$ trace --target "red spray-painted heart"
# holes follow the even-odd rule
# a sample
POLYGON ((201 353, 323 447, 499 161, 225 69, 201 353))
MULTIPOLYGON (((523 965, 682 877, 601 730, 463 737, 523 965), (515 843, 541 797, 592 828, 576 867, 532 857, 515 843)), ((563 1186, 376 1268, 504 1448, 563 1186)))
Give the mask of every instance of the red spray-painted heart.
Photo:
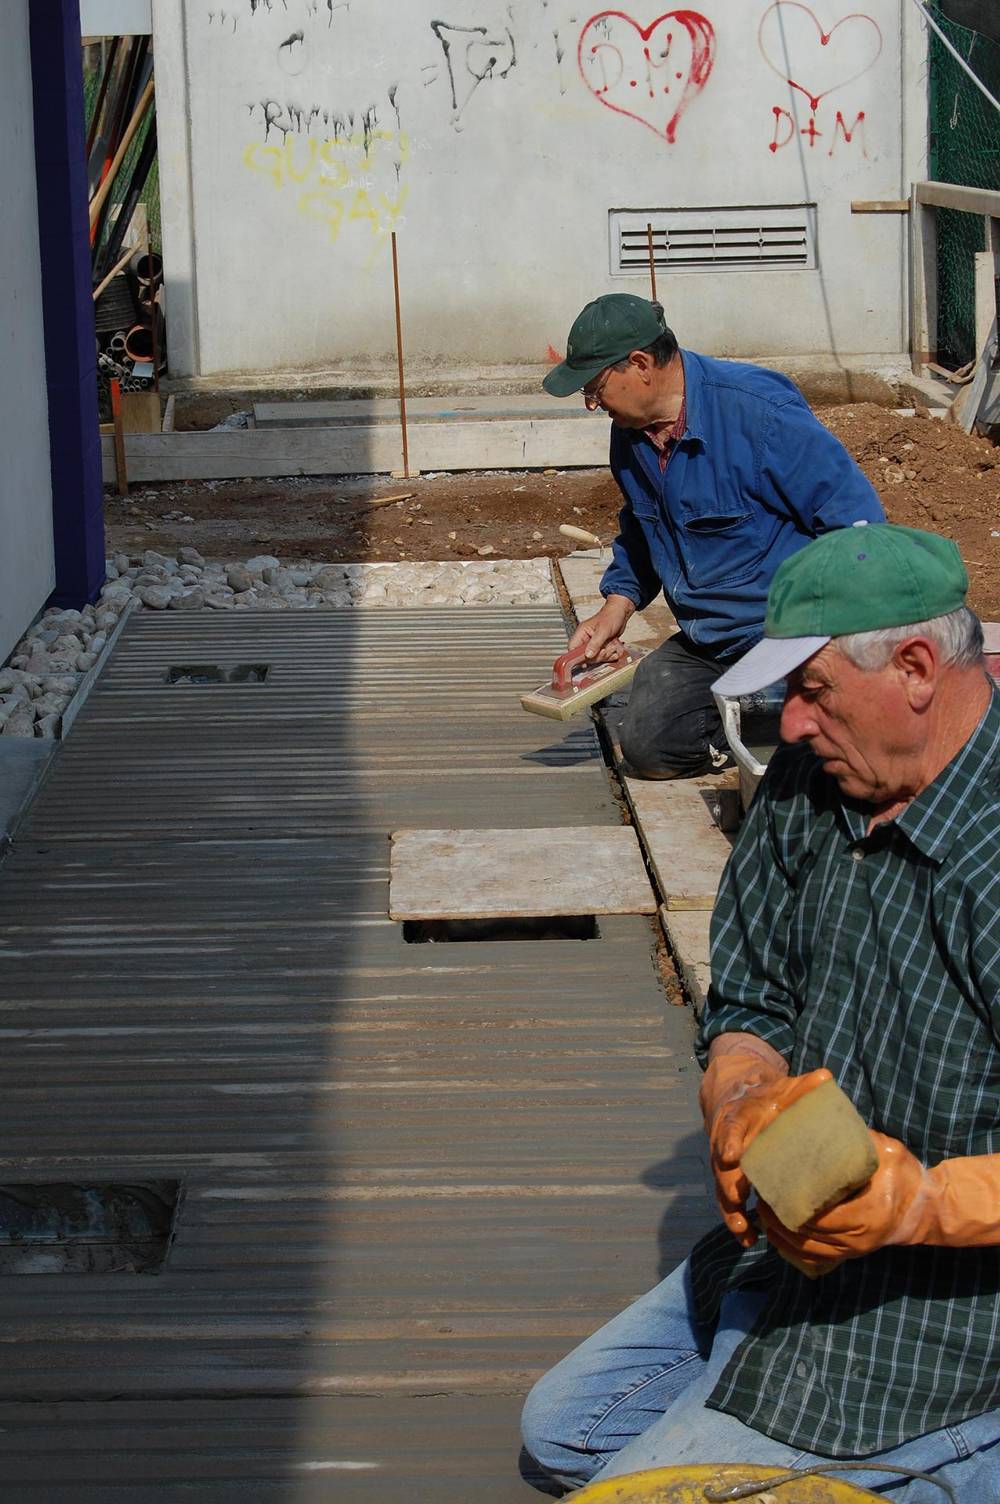
POLYGON ((859 78, 873 66, 882 51, 883 41, 881 30, 872 18, 862 13, 852 13, 843 17, 826 32, 812 10, 798 0, 776 0, 762 16, 758 34, 760 50, 768 66, 793 89, 806 97, 814 114, 824 97, 859 78))
POLYGON ((706 18, 693 10, 671 10, 644 27, 623 11, 609 10, 594 15, 582 29, 578 50, 578 63, 584 82, 603 106, 637 120, 673 144, 679 120, 695 95, 704 87, 712 70, 715 53, 715 30, 706 18))

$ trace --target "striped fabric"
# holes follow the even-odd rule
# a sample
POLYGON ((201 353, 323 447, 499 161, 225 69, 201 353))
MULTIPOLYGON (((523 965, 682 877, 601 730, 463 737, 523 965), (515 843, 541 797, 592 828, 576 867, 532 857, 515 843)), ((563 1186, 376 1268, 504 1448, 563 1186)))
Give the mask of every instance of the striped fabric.
MULTIPOLYGON (((927 1166, 949 1157, 1000 1153, 1000 694, 995 693, 979 729, 947 768, 898 818, 865 835, 870 810, 847 800, 804 747, 780 749, 730 858, 712 920, 712 986, 698 1044, 703 1062, 711 1039, 726 1031, 751 1031, 781 1051, 794 1075, 827 1065, 871 1126, 904 1142, 927 1166)), ((822 1279, 809 1281, 760 1243, 746 1253, 722 1227, 700 1242, 691 1260, 701 1318, 712 1320, 725 1290, 763 1281, 772 1295, 764 1316, 727 1366, 709 1404, 786 1443, 834 1457, 870 1454, 1000 1405, 1000 1249, 890 1248, 843 1264, 822 1279)))

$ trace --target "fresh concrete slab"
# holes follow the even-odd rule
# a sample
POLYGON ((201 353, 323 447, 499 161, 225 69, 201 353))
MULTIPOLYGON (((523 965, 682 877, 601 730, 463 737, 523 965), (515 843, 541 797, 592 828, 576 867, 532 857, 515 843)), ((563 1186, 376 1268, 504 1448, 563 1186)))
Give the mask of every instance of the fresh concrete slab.
POLYGON ((393 920, 421 919, 516 918, 597 914, 653 914, 657 909, 635 833, 627 827, 582 826, 565 828, 506 830, 399 830, 391 838, 389 914, 393 920))

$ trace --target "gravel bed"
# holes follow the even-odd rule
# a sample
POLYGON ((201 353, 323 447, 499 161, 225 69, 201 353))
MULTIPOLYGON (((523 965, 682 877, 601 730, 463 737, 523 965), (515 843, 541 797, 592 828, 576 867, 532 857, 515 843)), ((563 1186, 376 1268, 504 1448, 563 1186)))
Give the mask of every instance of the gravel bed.
POLYGON ((87 671, 94 666, 125 609, 133 602, 142 610, 307 610, 328 608, 551 604, 556 598, 548 559, 336 564, 301 561, 286 564, 270 554, 226 563, 205 560, 197 549, 184 547, 173 557, 148 549, 139 561, 120 553, 107 561, 107 578, 97 602, 80 610, 49 609, 25 634, 0 672, 0 736, 59 738, 62 716, 87 671))

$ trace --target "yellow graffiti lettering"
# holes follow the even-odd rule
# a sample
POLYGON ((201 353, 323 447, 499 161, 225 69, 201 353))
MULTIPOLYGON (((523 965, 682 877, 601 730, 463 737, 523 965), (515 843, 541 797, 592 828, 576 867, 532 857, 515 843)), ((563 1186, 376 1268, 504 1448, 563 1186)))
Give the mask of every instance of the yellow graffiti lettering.
POLYGON ((282 187, 282 177, 283 155, 279 148, 262 146, 255 142, 247 147, 243 157, 244 163, 251 170, 271 177, 277 187, 282 187))
POLYGON ((296 141, 289 135, 284 142, 284 157, 285 167, 289 181, 296 183, 303 183, 307 180, 314 165, 318 151, 318 144, 315 139, 309 139, 307 143, 308 149, 306 162, 304 167, 300 169, 295 166, 296 141))
POLYGON ((389 233, 395 226, 402 214, 408 195, 408 187, 402 186, 399 191, 395 203, 385 194, 380 194, 379 199, 385 210, 385 218, 381 227, 382 233, 389 233))
POLYGON ((331 241, 336 241, 339 235, 344 216, 344 206, 342 201, 323 189, 304 193, 299 197, 298 206, 300 211, 308 216, 323 221, 328 225, 331 241))
POLYGON ((366 191, 360 188, 355 195, 348 216, 350 221, 367 219, 371 224, 373 230, 377 232, 381 227, 377 210, 373 207, 366 191))

